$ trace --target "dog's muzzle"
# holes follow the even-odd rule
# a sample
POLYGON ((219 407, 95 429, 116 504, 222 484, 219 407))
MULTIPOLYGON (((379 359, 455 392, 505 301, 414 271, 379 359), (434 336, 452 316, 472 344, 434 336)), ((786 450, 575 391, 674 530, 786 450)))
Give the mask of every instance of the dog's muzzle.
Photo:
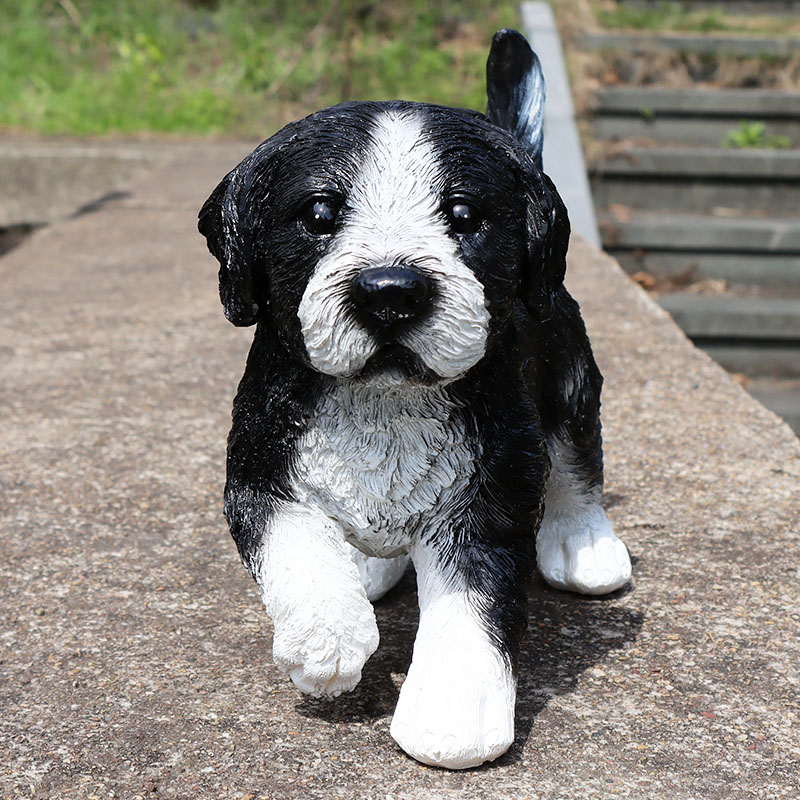
POLYGON ((414 268, 404 266, 372 267, 361 270, 353 279, 350 289, 350 300, 360 319, 368 328, 380 330, 418 320, 431 306, 433 287, 430 279, 414 268))

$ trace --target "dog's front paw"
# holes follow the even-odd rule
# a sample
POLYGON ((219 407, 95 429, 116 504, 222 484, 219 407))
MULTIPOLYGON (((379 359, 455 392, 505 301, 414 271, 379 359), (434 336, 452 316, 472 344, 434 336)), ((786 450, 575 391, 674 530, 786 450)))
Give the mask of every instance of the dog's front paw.
POLYGON ((600 506, 594 503, 575 514, 544 521, 537 537, 537 557, 539 569, 546 582, 556 588, 592 595, 606 594, 622 587, 630 580, 632 571, 630 557, 624 543, 616 536, 608 519, 600 506))
POLYGON ((335 603, 311 613, 312 609, 307 608, 280 622, 276 621, 273 642, 273 654, 276 665, 289 676, 299 689, 315 696, 335 696, 353 689, 360 681, 363 666, 378 646, 379 634, 372 605, 364 598, 357 608, 337 608, 335 603))
POLYGON ((390 729, 391 735, 405 752, 422 763, 453 769, 470 768, 495 759, 507 751, 514 739, 514 718, 515 690, 513 682, 506 680, 494 681, 495 676, 483 678, 475 676, 467 683, 455 669, 444 682, 413 667, 404 683, 390 729))
POLYGON ((488 644, 485 653, 467 652, 461 649, 430 651, 426 655, 415 652, 414 660, 402 688, 390 729, 391 735, 405 752, 422 763, 453 769, 466 769, 496 759, 508 750, 514 739, 515 682, 501 656, 488 644))

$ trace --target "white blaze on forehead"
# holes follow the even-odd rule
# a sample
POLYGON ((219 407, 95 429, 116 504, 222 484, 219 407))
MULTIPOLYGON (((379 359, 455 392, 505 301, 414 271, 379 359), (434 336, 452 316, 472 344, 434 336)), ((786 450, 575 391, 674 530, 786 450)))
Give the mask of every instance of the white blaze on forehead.
POLYGON ((331 375, 346 376, 356 375, 378 347, 371 337, 346 310, 348 288, 354 275, 365 267, 395 264, 416 267, 430 277, 436 288, 432 311, 422 324, 400 336, 398 341, 416 353, 427 367, 445 379, 462 375, 484 356, 489 318, 482 285, 463 261, 440 210, 441 197, 436 187, 443 167, 430 143, 425 139, 418 112, 394 110, 378 116, 372 135, 372 144, 363 159, 363 165, 346 200, 346 220, 310 280, 298 310, 306 348, 314 368, 331 375))

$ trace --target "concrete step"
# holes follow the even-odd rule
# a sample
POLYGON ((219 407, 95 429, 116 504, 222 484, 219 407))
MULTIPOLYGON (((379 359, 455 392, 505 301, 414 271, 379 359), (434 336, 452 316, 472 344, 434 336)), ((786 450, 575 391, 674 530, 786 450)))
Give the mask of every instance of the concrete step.
POLYGON ((710 340, 693 340, 696 345, 730 373, 743 374, 750 377, 795 378, 800 377, 800 347, 790 346, 783 343, 774 343, 767 340, 740 340, 736 341, 710 340))
POLYGON ((78 139, 74 140, 21 138, 12 136, 0 136, 0 187, 14 187, 14 191, 0 191, 0 229, 44 225, 71 215, 105 197, 117 196, 134 181, 155 168, 185 155, 198 154, 204 157, 240 147, 237 143, 168 140, 140 141, 78 139))
POLYGON ((756 36, 733 36, 710 34, 654 34, 607 32, 589 32, 580 37, 579 42, 584 49, 596 51, 615 51, 620 50, 635 53, 686 53, 727 55, 743 57, 768 57, 772 58, 787 57, 800 53, 800 40, 788 37, 783 38, 756 36))
POLYGON ((800 269, 800 220, 788 217, 765 219, 742 217, 705 216, 690 214, 646 212, 627 212, 624 219, 606 212, 598 216, 605 249, 611 252, 641 250, 690 254, 709 253, 755 254, 760 257, 772 255, 796 258, 800 269))
MULTIPOLYGON (((748 15, 791 15, 800 11, 800 0, 682 0, 680 5, 688 11, 704 10, 715 11, 720 9, 727 13, 732 13, 748 15)), ((635 8, 663 6, 663 0, 626 0, 625 4, 635 8)))
POLYGON ((13 139, 0 139, 0 186, 15 186, 14 193, 4 193, 0 201, 0 227, 5 228, 26 225, 42 225, 68 215, 84 204, 95 200, 103 194, 127 185, 131 180, 174 155, 174 148, 141 146, 134 143, 75 142, 71 144, 45 140, 33 142, 13 139))
POLYGON ((722 208, 762 214, 800 217, 800 150, 765 150, 753 149, 737 150, 714 148, 637 148, 631 147, 614 153, 592 167, 591 182, 595 204, 599 207, 622 204, 640 209, 706 213, 722 208))
POLYGON ((646 139, 666 143, 721 146, 730 132, 738 131, 741 121, 762 122, 765 126, 765 136, 786 137, 793 146, 800 145, 800 93, 753 89, 677 89, 626 86, 605 88, 598 91, 593 99, 591 125, 592 136, 600 140, 646 139))
POLYGON ((645 110, 657 115, 666 114, 683 117, 706 117, 719 116, 739 118, 743 115, 766 119, 800 119, 800 92, 795 92, 755 89, 682 89, 626 86, 602 88, 595 94, 594 109, 597 113, 628 115, 636 115, 645 110))
POLYGON ((689 277, 693 280, 712 279, 723 279, 729 282, 774 287, 787 287, 795 290, 800 289, 800 260, 796 254, 780 254, 772 253, 755 255, 751 253, 740 254, 725 252, 676 252, 649 249, 621 250, 610 248, 622 267, 630 274, 645 271, 657 276, 689 277))
MULTIPOLYGON (((597 216, 604 245, 630 273, 642 270, 658 275, 685 276, 783 287, 798 297, 779 297, 674 293, 661 295, 658 300, 693 341, 729 371, 750 376, 745 388, 800 432, 800 152, 800 118, 800 91, 674 89, 646 86, 617 86, 601 89, 594 98, 589 130, 596 140, 627 143, 594 164, 590 180, 596 207, 609 209, 597 216), (743 123, 758 123, 763 148, 735 149, 724 146, 731 135, 744 133, 743 123), (641 147, 649 142, 660 147, 641 147)), ((698 53, 710 62, 706 72, 738 58, 766 57, 778 65, 800 52, 798 39, 748 36, 621 33, 600 32, 582 37, 584 48, 612 52, 620 78, 637 82, 659 81, 659 75, 641 68, 642 63, 680 57, 688 63, 698 53)), ((688 72, 700 80, 711 79, 692 69, 688 72)), ((744 10, 765 13, 762 4, 744 10)), ((782 4, 781 11, 794 11, 792 3, 782 4)))
POLYGON ((800 377, 800 299, 718 295, 713 296, 682 293, 661 294, 657 299, 659 303, 693 341, 729 371, 754 376, 800 377))
POLYGON ((800 379, 779 379, 759 378, 744 384, 747 391, 764 405, 785 420, 792 428, 796 434, 800 435, 800 379))
POLYGON ((629 147, 615 153, 597 166, 594 170, 603 177, 611 176, 684 177, 700 177, 710 179, 749 180, 785 180, 800 183, 800 150, 738 149, 710 148, 643 148, 629 147))
POLYGON ((786 342, 800 348, 800 298, 751 296, 707 295, 675 292, 663 294, 657 298, 660 305, 668 311, 684 331, 694 339, 722 339, 767 340, 775 342, 786 342))

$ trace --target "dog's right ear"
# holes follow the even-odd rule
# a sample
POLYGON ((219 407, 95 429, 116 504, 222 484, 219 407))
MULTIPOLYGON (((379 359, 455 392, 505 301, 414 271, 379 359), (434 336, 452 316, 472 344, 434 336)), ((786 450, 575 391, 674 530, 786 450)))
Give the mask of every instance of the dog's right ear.
POLYGON ((250 237, 249 225, 245 216, 246 204, 246 182, 245 175, 249 174, 251 157, 248 157, 222 180, 203 205, 198 217, 198 229, 206 239, 209 250, 220 262, 219 279, 219 291, 226 318, 236 326, 248 326, 257 322, 261 311, 254 295, 252 270, 253 266, 249 243, 250 237))

